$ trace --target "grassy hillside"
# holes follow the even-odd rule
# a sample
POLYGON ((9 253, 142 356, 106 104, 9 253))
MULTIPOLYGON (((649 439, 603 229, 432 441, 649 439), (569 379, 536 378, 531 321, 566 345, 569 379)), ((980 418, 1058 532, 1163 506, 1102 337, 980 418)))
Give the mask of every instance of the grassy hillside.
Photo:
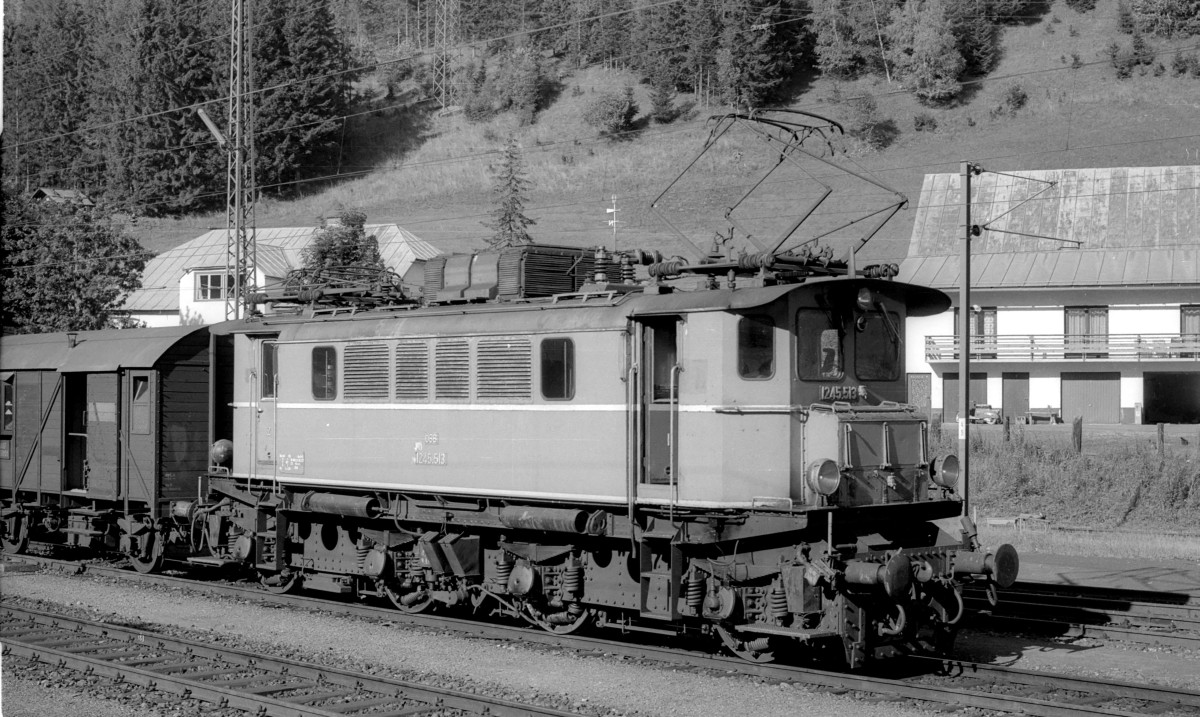
MULTIPOLYGON (((397 222, 446 251, 478 249, 488 232, 481 224, 491 207, 489 167, 510 131, 519 138, 535 189, 525 211, 538 222, 530 231, 539 241, 591 245, 612 241, 605 211, 615 194, 621 211, 620 244, 681 253, 683 244, 645 207, 700 147, 707 132, 704 119, 723 108, 694 106, 695 98, 680 95, 676 104, 694 108, 690 115, 664 127, 639 117, 640 132, 621 142, 600 138, 582 120, 583 107, 599 91, 618 91, 635 80, 626 74, 593 68, 562 76, 560 94, 531 126, 517 127, 511 117, 473 125, 460 115, 438 116, 420 112, 383 112, 359 123, 358 140, 347 152, 347 161, 365 163, 370 170, 331 186, 311 185, 308 195, 288 201, 268 200, 257 211, 261 226, 309 225, 343 205, 364 208, 371 222, 397 222)), ((1117 0, 1100 0, 1093 11, 1081 15, 1057 0, 1037 19, 1004 29, 1002 58, 989 77, 969 85, 957 106, 932 108, 921 106, 899 85, 877 77, 842 83, 809 74, 796 77, 792 107, 844 120, 852 113, 848 100, 870 92, 895 131, 891 145, 875 153, 855 153, 851 160, 916 201, 925 173, 958 171, 959 161, 971 160, 1000 171, 1076 167, 1200 164, 1200 78, 1174 76, 1168 67, 1177 46, 1195 50, 1197 40, 1149 41, 1168 71, 1156 77, 1153 66, 1142 66, 1129 79, 1118 80, 1104 48, 1115 38, 1128 45, 1129 38, 1117 33, 1117 0), (996 111, 1014 86, 1026 94, 1027 102, 1014 112, 996 111), (936 131, 915 131, 914 115, 926 114, 936 120, 936 131)), ((700 210, 710 209, 717 191, 723 199, 754 174, 740 169, 736 146, 693 175, 672 208, 696 226, 700 210)), ((166 249, 224 222, 224 214, 142 224, 142 241, 153 250, 166 249)), ((900 213, 862 253, 869 258, 897 260, 906 252, 913 211, 900 213)), ((765 187, 763 210, 774 218, 797 206, 799 187, 785 180, 765 187)), ((830 199, 858 205, 878 199, 878 191, 858 185, 830 199)), ((643 114, 651 107, 646 86, 635 88, 643 114)))

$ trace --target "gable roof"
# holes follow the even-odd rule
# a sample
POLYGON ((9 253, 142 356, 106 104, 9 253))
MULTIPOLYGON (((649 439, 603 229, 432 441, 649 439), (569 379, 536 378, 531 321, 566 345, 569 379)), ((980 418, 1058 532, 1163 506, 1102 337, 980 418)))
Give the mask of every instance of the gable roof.
MULTIPOLYGON (((123 306, 124 310, 138 312, 179 310, 179 281, 187 271, 197 268, 224 268, 226 260, 227 229, 213 230, 149 260, 143 273, 142 288, 132 293, 123 306)), ((259 268, 267 278, 281 279, 292 269, 302 265, 301 253, 320 230, 312 227, 256 228, 257 256, 259 268)), ((384 264, 401 275, 417 260, 427 260, 441 253, 427 242, 395 224, 369 224, 364 227, 367 235, 376 237, 384 264)))
MULTIPOLYGON (((1192 285, 1200 284, 1200 165, 1187 166, 1038 170, 1009 174, 985 173, 972 180, 972 223, 990 227, 972 241, 972 284, 980 288, 1022 288, 1026 287, 1192 285), (1030 234, 1067 240, 1062 242, 1022 235, 1030 234), (1047 189, 1045 182, 1057 183, 1047 189)), ((938 287, 954 286, 958 283, 962 235, 962 191, 960 174, 926 174, 916 211, 908 254, 901 267, 900 279, 938 287)))
POLYGON ((31 198, 34 200, 43 200, 58 204, 66 203, 84 206, 94 206, 94 204, 86 194, 81 191, 72 189, 61 189, 45 187, 40 187, 32 193, 31 198))

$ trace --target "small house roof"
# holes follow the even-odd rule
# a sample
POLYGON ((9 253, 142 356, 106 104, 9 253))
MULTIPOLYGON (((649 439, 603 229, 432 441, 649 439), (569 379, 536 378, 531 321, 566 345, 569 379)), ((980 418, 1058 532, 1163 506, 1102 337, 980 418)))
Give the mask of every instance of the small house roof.
POLYGON ((60 204, 68 203, 84 206, 94 206, 94 204, 88 196, 81 191, 72 189, 61 189, 45 187, 40 187, 32 193, 31 198, 34 200, 42 200, 60 204))
MULTIPOLYGON (((210 231, 175 248, 162 253, 148 261, 143 273, 143 288, 132 293, 123 306, 126 311, 139 312, 161 311, 172 312, 179 310, 179 280, 191 269, 225 267, 226 258, 227 229, 210 231)), ((257 260, 261 271, 270 279, 282 279, 290 270, 301 266, 301 252, 314 238, 319 230, 311 227, 256 228, 257 260)), ((366 234, 377 239, 384 264, 401 275, 417 260, 427 260, 441 253, 427 242, 395 224, 374 224, 364 226, 366 234)))

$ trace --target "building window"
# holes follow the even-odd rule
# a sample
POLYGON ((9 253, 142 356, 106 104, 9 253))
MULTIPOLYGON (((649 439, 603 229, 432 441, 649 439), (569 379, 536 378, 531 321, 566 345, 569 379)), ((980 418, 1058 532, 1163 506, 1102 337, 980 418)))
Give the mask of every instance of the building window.
POLYGON ((1186 305, 1181 307, 1180 343, 1184 350, 1179 355, 1184 358, 1195 358, 1200 352, 1200 305, 1186 305))
POLYGON ((261 398, 275 398, 277 389, 277 344, 273 342, 264 342, 261 346, 261 398))
POLYGON ((317 346, 312 349, 312 389, 313 397, 318 400, 334 400, 337 396, 337 356, 336 349, 332 346, 317 346))
POLYGON ((1108 330, 1108 309, 1104 307, 1066 307, 1065 312, 1065 357, 1069 359, 1100 358, 1107 358, 1108 330))
POLYGON ((771 378, 774 373, 774 322, 769 316, 744 316, 739 319, 738 328, 738 368, 741 378, 754 380, 771 378))
MULTIPOLYGON (((969 317, 969 328, 971 339, 971 354, 973 358, 993 359, 997 357, 996 348, 997 326, 997 309, 993 307, 986 307, 976 308, 972 307, 969 317)), ((956 306, 954 313, 954 331, 957 336, 959 332, 959 310, 956 306)))
POLYGON ((541 391, 543 397, 550 400, 571 400, 574 395, 574 350, 573 341, 568 338, 550 338, 542 340, 540 349, 541 391))
POLYGON ((197 301, 209 301, 224 300, 233 290, 234 286, 233 277, 221 272, 214 272, 210 273, 196 273, 196 288, 195 297, 197 301))

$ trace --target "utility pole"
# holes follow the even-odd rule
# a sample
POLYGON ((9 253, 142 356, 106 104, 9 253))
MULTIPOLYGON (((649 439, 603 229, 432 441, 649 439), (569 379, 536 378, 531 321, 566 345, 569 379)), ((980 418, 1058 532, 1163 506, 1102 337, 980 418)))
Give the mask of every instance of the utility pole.
POLYGON ((617 249, 617 228, 619 223, 621 223, 617 218, 617 213, 621 210, 617 209, 616 196, 615 193, 612 197, 612 207, 606 209, 606 213, 612 214, 612 218, 606 222, 612 227, 613 233, 613 242, 612 249, 615 253, 617 249))
POLYGON ((226 320, 239 319, 245 315, 245 301, 256 280, 256 244, 254 214, 253 121, 250 95, 252 58, 247 30, 247 0, 231 0, 231 15, 228 122, 227 224, 226 283, 224 288, 226 320))
POLYGON ((963 514, 969 516, 970 489, 969 485, 970 445, 969 438, 970 416, 970 349, 971 304, 970 290, 971 256, 970 246, 972 238, 981 234, 981 228, 971 222, 971 177, 980 174, 981 168, 963 160, 960 167, 960 174, 963 193, 963 224, 964 232, 961 259, 959 313, 959 399, 957 423, 958 427, 958 453, 961 477, 961 494, 963 502, 963 514))

